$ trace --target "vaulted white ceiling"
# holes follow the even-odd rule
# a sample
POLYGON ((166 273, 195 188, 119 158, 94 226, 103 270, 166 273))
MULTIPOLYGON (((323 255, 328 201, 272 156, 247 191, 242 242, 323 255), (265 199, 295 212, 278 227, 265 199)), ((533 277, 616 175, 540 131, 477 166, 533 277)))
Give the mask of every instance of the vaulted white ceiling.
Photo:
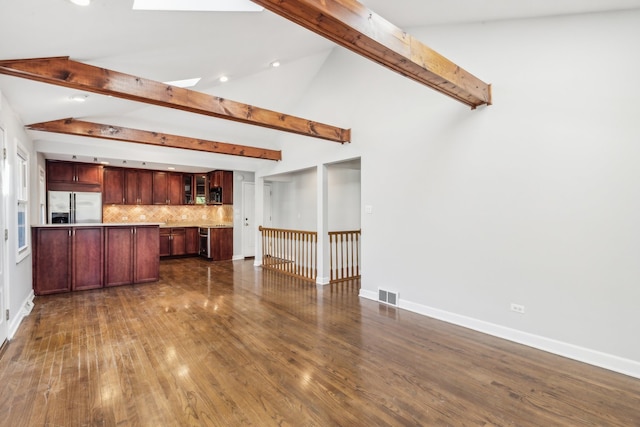
MULTIPOLYGON (((268 11, 254 13, 172 12, 132 11, 133 0, 95 0, 87 7, 76 6, 65 0, 0 1, 0 60, 68 55, 75 60, 159 81, 166 81, 202 77, 195 90, 290 114, 334 47, 330 42, 268 11), (283 64, 278 68, 270 68, 269 64, 277 58, 283 64), (224 85, 217 80, 223 73, 231 78, 224 85)), ((90 95, 85 103, 79 104, 68 99, 78 91, 0 75, 0 89, 25 124, 69 117, 226 142, 277 149, 277 131, 179 112, 98 95, 90 95)), ((639 8, 640 0, 540 0, 533 2, 515 2, 511 0, 452 0, 444 2, 433 0, 364 0, 365 5, 401 28, 468 22, 523 18, 639 8)), ((51 158, 69 158, 73 152, 86 161, 94 152, 118 162, 146 155, 147 161, 161 163, 166 162, 166 149, 145 147, 142 154, 131 148, 132 144, 107 142, 31 131, 39 149, 51 158)), ((201 171, 204 167, 255 170, 266 161, 219 155, 189 156, 178 153, 173 156, 179 169, 188 170, 190 165, 201 171)))

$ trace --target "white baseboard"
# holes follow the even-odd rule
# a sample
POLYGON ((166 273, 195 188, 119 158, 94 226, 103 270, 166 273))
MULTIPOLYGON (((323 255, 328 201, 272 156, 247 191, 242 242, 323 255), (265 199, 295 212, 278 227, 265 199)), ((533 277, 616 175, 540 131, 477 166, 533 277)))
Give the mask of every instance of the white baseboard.
POLYGON ((243 260, 246 258, 242 255, 233 255, 232 259, 233 261, 238 260, 243 260))
MULTIPOLYGON (((596 366, 637 378, 640 378, 640 362, 582 347, 491 323, 403 300, 399 300, 399 307, 419 314, 501 338, 551 353, 596 366)), ((375 291, 361 290, 360 296, 377 302, 378 295, 375 291)))
POLYGON ((8 338, 9 340, 13 338, 19 327, 19 326, 24 318, 29 315, 34 306, 33 301, 35 296, 32 290, 29 294, 25 299, 21 305, 21 309, 17 316, 12 319, 9 325, 8 338))

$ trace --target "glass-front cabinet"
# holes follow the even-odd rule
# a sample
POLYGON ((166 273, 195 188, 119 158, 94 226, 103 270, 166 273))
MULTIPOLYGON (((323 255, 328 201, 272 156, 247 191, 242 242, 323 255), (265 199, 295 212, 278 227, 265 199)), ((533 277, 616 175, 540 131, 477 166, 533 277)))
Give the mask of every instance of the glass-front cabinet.
POLYGON ((194 174, 195 190, 195 204, 206 204, 207 198, 206 192, 207 186, 207 176, 204 174, 194 174))
POLYGON ((184 204, 206 204, 207 200, 207 178, 206 174, 184 174, 184 204))

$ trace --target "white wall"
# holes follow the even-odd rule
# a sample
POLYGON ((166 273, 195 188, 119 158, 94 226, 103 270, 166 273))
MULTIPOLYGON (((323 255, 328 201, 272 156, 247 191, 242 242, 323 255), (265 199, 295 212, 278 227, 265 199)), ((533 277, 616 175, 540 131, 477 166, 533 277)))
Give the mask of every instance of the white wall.
POLYGON ((328 169, 328 224, 329 231, 339 231, 356 230, 360 229, 361 211, 361 175, 359 169, 355 169, 343 168, 339 166, 330 166, 328 169))
POLYGON ((279 173, 353 157, 362 157, 362 205, 372 205, 373 214, 362 214, 363 244, 362 295, 375 297, 378 286, 399 290, 400 306, 640 377, 640 341, 637 337, 640 320, 640 197, 640 121, 638 115, 640 60, 640 11, 418 29, 409 32, 493 86, 494 105, 470 111, 467 107, 338 47, 328 60, 296 114, 352 129, 353 143, 343 145, 305 140, 291 135, 283 136, 284 161, 260 174, 279 173), (509 311, 512 302, 526 306, 525 315, 509 311))
MULTIPOLYGON (((9 339, 15 333, 21 320, 30 309, 29 304, 33 300, 32 285, 32 268, 31 253, 18 261, 17 254, 17 206, 15 177, 17 149, 18 143, 29 154, 30 166, 29 192, 30 196, 30 211, 28 216, 31 222, 37 222, 37 212, 38 188, 37 183, 38 157, 33 148, 33 143, 24 130, 23 125, 14 112, 7 100, 0 93, 0 125, 5 131, 5 139, 7 151, 7 159, 5 165, 8 177, 5 183, 7 187, 5 225, 9 231, 9 237, 6 247, 8 264, 5 273, 5 280, 9 282, 8 296, 8 307, 10 311, 9 328, 9 339)), ((27 231, 30 239, 30 226, 27 231)))

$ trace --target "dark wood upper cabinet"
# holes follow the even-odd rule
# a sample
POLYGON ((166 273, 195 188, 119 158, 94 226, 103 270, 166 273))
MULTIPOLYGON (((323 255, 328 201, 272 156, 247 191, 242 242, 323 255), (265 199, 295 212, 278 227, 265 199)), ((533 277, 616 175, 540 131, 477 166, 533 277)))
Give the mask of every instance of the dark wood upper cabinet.
POLYGON ((61 191, 82 191, 101 192, 103 180, 103 165, 48 160, 46 164, 47 176, 47 184, 48 190, 61 191))
POLYGON ((209 173, 209 204, 233 204, 233 172, 230 171, 217 170, 209 173))
POLYGON ((132 205, 149 205, 153 204, 153 172, 149 170, 125 169, 125 204, 132 205))
POLYGON ((168 185, 167 193, 168 197, 167 204, 172 205, 179 205, 183 204, 183 189, 184 191, 182 173, 169 173, 167 185, 168 185))
POLYGON ((152 198, 153 204, 168 204, 168 173, 161 171, 154 171, 152 177, 152 182, 153 194, 152 198))
POLYGON ((103 204, 123 204, 125 200, 124 193, 124 168, 105 167, 103 173, 103 178, 104 182, 103 191, 103 204))

